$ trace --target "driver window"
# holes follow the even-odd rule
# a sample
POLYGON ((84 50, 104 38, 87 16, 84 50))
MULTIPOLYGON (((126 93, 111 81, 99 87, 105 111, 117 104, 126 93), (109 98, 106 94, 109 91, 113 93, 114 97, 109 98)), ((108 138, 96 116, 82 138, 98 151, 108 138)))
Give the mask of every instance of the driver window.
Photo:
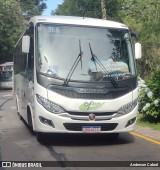
POLYGON ((28 78, 33 80, 33 76, 34 64, 34 33, 32 32, 29 34, 30 38, 30 49, 28 55, 28 67, 27 72, 28 78))

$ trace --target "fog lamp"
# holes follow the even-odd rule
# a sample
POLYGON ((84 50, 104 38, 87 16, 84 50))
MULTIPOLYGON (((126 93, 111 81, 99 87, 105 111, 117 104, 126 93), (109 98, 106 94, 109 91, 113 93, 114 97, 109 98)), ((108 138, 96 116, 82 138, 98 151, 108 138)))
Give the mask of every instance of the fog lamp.
POLYGON ((53 124, 52 120, 47 119, 41 116, 39 116, 40 121, 44 124, 52 127, 55 128, 54 124, 53 124))
POLYGON ((135 117, 131 119, 130 119, 125 126, 126 127, 127 127, 135 123, 136 119, 136 117, 135 117))

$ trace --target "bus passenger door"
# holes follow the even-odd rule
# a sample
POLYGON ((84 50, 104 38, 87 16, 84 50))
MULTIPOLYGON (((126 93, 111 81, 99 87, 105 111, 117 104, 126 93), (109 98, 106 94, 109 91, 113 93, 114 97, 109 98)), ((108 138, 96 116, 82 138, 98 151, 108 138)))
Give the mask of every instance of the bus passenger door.
POLYGON ((32 110, 33 112, 34 104, 34 36, 32 33, 30 36, 30 49, 28 54, 27 67, 27 71, 26 69, 27 75, 27 86, 26 90, 27 88, 26 98, 27 102, 26 105, 29 106, 31 112, 32 110))
POLYGON ((34 89, 34 75, 33 77, 34 73, 33 71, 34 65, 34 42, 33 35, 29 35, 30 37, 30 47, 29 52, 26 57, 25 64, 26 65, 25 70, 22 74, 23 74, 22 77, 22 86, 21 90, 22 102, 21 107, 22 111, 22 115, 24 119, 25 119, 27 123, 28 121, 27 108, 29 105, 29 108, 33 106, 34 105, 33 103, 34 95, 33 97, 34 89))

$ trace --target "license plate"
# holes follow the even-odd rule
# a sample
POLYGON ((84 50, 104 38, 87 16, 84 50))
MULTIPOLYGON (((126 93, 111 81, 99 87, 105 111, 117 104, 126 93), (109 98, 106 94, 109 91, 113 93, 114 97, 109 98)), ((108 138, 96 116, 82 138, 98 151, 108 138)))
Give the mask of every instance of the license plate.
POLYGON ((82 131, 85 133, 97 133, 101 132, 101 126, 82 126, 82 131))

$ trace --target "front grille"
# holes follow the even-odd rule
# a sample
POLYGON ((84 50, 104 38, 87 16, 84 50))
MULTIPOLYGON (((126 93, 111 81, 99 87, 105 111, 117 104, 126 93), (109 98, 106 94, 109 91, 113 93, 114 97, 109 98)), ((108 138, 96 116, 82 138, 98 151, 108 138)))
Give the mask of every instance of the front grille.
POLYGON ((101 131, 109 131, 114 130, 117 126, 119 124, 115 123, 99 123, 101 124, 95 123, 65 123, 63 124, 66 129, 70 131, 82 131, 82 126, 101 126, 101 131))
POLYGON ((101 100, 106 99, 114 99, 122 96, 130 92, 130 89, 129 88, 117 89, 119 90, 115 89, 109 91, 109 92, 102 94, 104 93, 79 93, 71 89, 64 89, 52 88, 52 92, 53 91, 63 96, 71 98, 84 99, 103 99, 101 100))
POLYGON ((97 112, 99 113, 93 112, 66 112, 70 115, 75 116, 89 116, 90 113, 93 113, 96 117, 99 116, 111 116, 115 114, 115 112, 97 112))

